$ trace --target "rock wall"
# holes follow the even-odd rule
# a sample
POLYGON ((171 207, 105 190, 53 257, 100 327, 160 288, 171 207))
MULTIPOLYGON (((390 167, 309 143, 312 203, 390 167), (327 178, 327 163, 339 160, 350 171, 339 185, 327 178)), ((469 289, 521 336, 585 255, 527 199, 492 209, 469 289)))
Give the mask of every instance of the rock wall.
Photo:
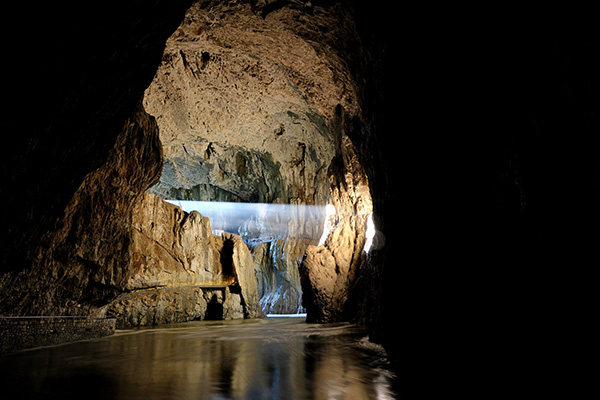
POLYGON ((155 121, 139 104, 136 113, 125 122, 105 165, 87 175, 69 203, 55 228, 45 235, 30 268, 22 271, 5 274, 0 280, 0 291, 3 296, 2 313, 12 315, 94 315, 98 307, 111 300, 125 288, 133 273, 128 267, 133 259, 130 250, 134 207, 149 186, 158 181, 162 164, 162 150, 155 121))
MULTIPOLYGON (((198 1, 188 11, 182 24, 168 41, 161 66, 152 84, 145 93, 145 106, 157 119, 164 148, 165 164, 160 182, 149 191, 167 199, 326 205, 332 195, 329 180, 332 160, 342 147, 342 137, 348 133, 339 130, 340 115, 362 119, 360 82, 352 76, 361 46, 350 8, 340 4, 328 3, 237 1, 230 2, 198 1)), ((316 245, 321 234, 305 235, 307 230, 322 230, 321 222, 312 227, 300 216, 283 235, 260 240, 242 229, 239 233, 253 248, 261 302, 264 311, 293 313, 302 308, 300 298, 302 292, 298 270, 307 245, 316 245)))
POLYGON ((342 11, 317 8, 308 27, 299 20, 307 16, 307 10, 289 4, 264 16, 256 2, 214 2, 198 1, 191 7, 181 25, 168 42, 160 69, 145 96, 145 107, 157 117, 165 150, 165 169, 160 183, 151 190, 162 196, 181 199, 242 201, 247 202, 323 204, 327 199, 326 170, 335 153, 334 142, 328 123, 338 103, 347 108, 356 108, 354 89, 342 60, 325 41, 318 28, 323 25, 334 26, 342 11))
POLYGON ((208 218, 204 218, 197 211, 189 214, 151 194, 146 193, 136 205, 133 214, 133 225, 131 249, 133 254, 131 275, 124 287, 129 290, 139 290, 158 287, 196 285, 230 285, 235 278, 233 269, 224 270, 221 259, 229 256, 222 253, 223 240, 213 236, 208 218))
MULTIPOLYGON (((24 124, 23 110, 19 109, 7 121, 11 130, 22 122, 24 129, 10 138, 15 157, 2 159, 1 194, 10 193, 2 213, 6 213, 7 240, 3 242, 0 313, 4 315, 94 315, 115 314, 119 326, 163 323, 202 318, 239 318, 260 316, 250 252, 238 237, 213 238, 207 220, 196 214, 188 215, 143 192, 158 182, 163 164, 163 155, 155 119, 146 113, 140 101, 160 61, 165 41, 181 20, 190 2, 157 2, 147 5, 117 5, 109 2, 86 16, 84 25, 61 14, 57 28, 48 29, 47 39, 55 38, 56 50, 64 51, 64 60, 53 53, 47 55, 50 77, 44 70, 32 80, 40 83, 41 99, 49 101, 31 124, 24 124), (82 30, 71 44, 83 46, 80 52, 64 48, 63 36, 68 37, 67 25, 82 30), (199 312, 198 293, 202 294, 206 313, 199 312), (20 184, 28 186, 21 197, 15 195, 20 184), (212 287, 203 292, 197 287, 212 287)), ((44 18, 39 9, 32 9, 32 19, 44 18)), ((25 94, 28 83, 14 93, 25 94)))
POLYGON ((143 193, 159 179, 162 163, 162 150, 155 121, 140 105, 134 117, 126 121, 106 164, 87 176, 67 207, 56 229, 45 236, 32 269, 5 274, 0 281, 0 288, 3 295, 2 314, 14 315, 112 315, 117 317, 117 326, 169 323, 205 318, 208 310, 214 318, 250 318, 262 315, 259 307, 250 252, 239 237, 231 235, 214 238, 208 220, 197 213, 188 214, 152 195, 143 193), (217 287, 222 293, 205 299, 202 291, 189 288, 217 287), (219 316, 207 308, 213 297, 222 309, 219 316), (156 289, 182 287, 179 291, 163 290, 157 294, 156 289))
POLYGON ((263 315, 259 306, 252 259, 250 252, 239 236, 227 234, 217 237, 213 236, 209 220, 197 212, 187 213, 150 193, 145 193, 134 208, 131 239, 131 262, 128 268, 130 275, 120 289, 124 292, 100 310, 101 314, 116 316, 118 327, 162 324, 207 319, 257 318, 263 315))
POLYGON ((147 4, 109 0, 101 3, 90 2, 73 7, 67 3, 20 3, 11 11, 14 17, 2 25, 0 32, 12 61, 1 66, 2 75, 6 77, 5 92, 8 100, 1 122, 4 154, 0 161, 0 197, 2 201, 0 217, 5 227, 0 234, 0 273, 29 269, 37 254, 41 239, 63 218, 65 209, 82 183, 86 175, 105 164, 126 120, 132 117, 160 62, 166 40, 178 26, 192 1, 186 0, 158 0, 147 4))
POLYGON ((367 221, 373 210, 367 177, 358 156, 356 147, 348 136, 343 136, 341 150, 330 168, 331 202, 336 211, 335 215, 329 218, 327 226, 328 234, 323 244, 318 246, 309 245, 300 267, 300 275, 303 293, 303 304, 307 311, 307 322, 331 322, 348 321, 365 323, 368 315, 373 309, 370 299, 370 286, 366 284, 370 277, 371 266, 365 250, 367 221))

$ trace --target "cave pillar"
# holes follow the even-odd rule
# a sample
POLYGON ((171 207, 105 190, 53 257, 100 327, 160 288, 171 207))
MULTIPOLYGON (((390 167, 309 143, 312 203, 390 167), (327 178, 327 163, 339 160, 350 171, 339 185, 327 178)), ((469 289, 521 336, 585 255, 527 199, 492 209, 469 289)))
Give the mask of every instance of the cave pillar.
POLYGON ((372 204, 366 174, 360 162, 357 148, 347 135, 343 135, 340 149, 330 168, 330 203, 336 210, 335 215, 330 217, 324 226, 329 232, 322 246, 309 246, 300 267, 300 273, 303 292, 303 305, 307 310, 307 321, 320 323, 346 321, 363 322, 368 312, 360 298, 365 295, 365 287, 359 283, 367 274, 366 267, 368 259, 365 249, 367 221, 372 212, 372 204))

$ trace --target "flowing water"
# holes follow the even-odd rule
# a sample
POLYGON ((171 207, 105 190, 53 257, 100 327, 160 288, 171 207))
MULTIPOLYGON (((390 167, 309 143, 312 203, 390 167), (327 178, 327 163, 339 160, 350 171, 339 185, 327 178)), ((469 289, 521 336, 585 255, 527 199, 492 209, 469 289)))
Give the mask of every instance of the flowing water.
POLYGON ((161 399, 324 399, 395 399, 390 385, 394 377, 383 349, 367 340, 364 328, 348 324, 307 324, 302 317, 269 317, 264 319, 232 321, 206 321, 181 324, 171 327, 118 331, 114 336, 51 347, 41 348, 0 356, 0 383, 2 399, 142 399, 146 400, 161 399))

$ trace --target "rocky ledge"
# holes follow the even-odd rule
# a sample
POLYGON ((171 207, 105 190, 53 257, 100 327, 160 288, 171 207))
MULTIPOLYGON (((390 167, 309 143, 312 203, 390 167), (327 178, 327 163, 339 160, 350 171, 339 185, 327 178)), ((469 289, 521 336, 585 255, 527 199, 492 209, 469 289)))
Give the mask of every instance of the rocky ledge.
POLYGON ((240 236, 225 233, 220 236, 213 236, 209 219, 196 212, 186 213, 176 206, 166 202, 152 194, 145 193, 135 207, 133 215, 131 275, 124 285, 125 292, 100 310, 103 314, 115 316, 119 327, 150 325, 183 322, 191 320, 253 318, 263 316, 259 305, 252 256, 240 236))
POLYGON ((25 315, 116 316, 118 327, 168 323, 208 318, 250 318, 262 316, 259 306, 251 253, 238 235, 212 236, 209 220, 196 212, 189 214, 145 191, 159 179, 162 162, 162 150, 155 121, 140 105, 134 115, 125 122, 106 164, 86 176, 53 230, 46 234, 31 268, 6 274, 0 277, 0 292, 3 296, 0 311, 4 315, 25 315), (217 287, 211 292, 198 287, 217 287), (223 308, 220 314, 214 312, 215 308, 223 308))
MULTIPOLYGON (((165 162, 160 181, 149 190, 165 199, 313 205, 325 206, 335 196, 328 180, 345 181, 344 164, 332 167, 332 163, 347 145, 343 144, 348 129, 354 130, 356 140, 364 141, 368 128, 363 125, 361 84, 352 76, 362 59, 360 41, 349 7, 328 2, 198 1, 188 10, 182 23, 167 42, 161 65, 152 83, 145 93, 144 104, 149 113, 156 117, 164 150, 165 162)), ((308 245, 318 245, 323 229, 322 220, 317 223, 300 216, 290 223, 284 234, 267 237, 255 235, 245 227, 238 232, 252 248, 260 300, 264 312, 295 313, 302 309, 299 267, 308 245)), ((356 179, 364 181, 365 171, 355 168, 356 179)), ((267 232, 274 228, 263 221, 255 222, 267 232)), ((362 231, 365 215, 358 225, 350 234, 362 231)))

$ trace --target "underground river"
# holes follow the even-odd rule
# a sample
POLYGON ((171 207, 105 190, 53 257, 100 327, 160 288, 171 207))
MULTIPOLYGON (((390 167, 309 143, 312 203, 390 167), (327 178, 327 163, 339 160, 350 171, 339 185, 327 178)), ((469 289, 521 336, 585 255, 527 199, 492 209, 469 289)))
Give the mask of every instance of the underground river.
POLYGON ((200 321, 165 327, 118 331, 114 336, 31 350, 0 356, 0 382, 4 393, 17 393, 15 399, 164 399, 374 399, 380 400, 396 398, 391 388, 394 377, 385 353, 382 348, 368 341, 364 327, 347 324, 306 324, 304 317, 268 317, 264 319, 225 321, 200 321))

